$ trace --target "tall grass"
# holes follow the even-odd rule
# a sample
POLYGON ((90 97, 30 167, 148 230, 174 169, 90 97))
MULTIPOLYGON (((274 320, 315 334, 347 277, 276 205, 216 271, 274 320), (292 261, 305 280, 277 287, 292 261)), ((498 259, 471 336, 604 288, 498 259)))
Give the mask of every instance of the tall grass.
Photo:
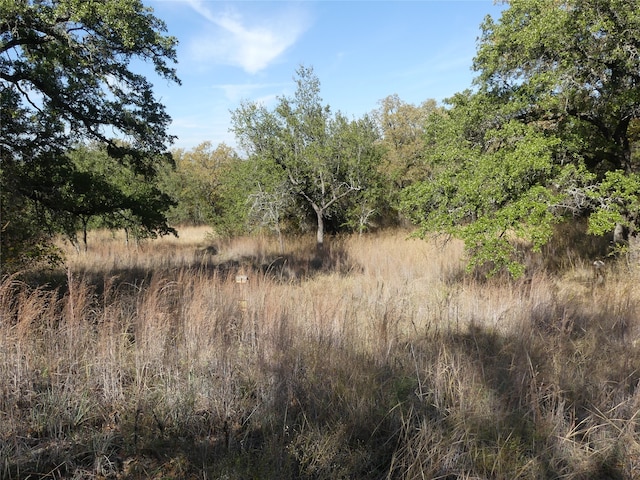
POLYGON ((202 253, 213 241, 204 230, 189 230, 176 239, 164 239, 126 248, 122 239, 104 234, 92 237, 88 253, 69 252, 59 285, 34 286, 15 276, 3 279, 0 289, 0 478, 106 478, 455 479, 640 478, 639 394, 640 365, 638 272, 625 265, 610 265, 605 282, 594 282, 588 263, 573 262, 571 269, 552 275, 540 269, 523 281, 479 281, 464 273, 461 244, 409 240, 403 231, 333 239, 322 256, 306 241, 289 238, 284 255, 276 241, 257 238, 218 242, 216 256, 202 253), (248 275, 248 283, 236 283, 238 274, 248 275))

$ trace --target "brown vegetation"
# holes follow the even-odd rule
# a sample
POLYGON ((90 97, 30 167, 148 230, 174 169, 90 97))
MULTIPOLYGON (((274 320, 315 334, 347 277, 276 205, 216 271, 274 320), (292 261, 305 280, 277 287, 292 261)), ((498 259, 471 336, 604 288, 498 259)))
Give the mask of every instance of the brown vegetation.
POLYGON ((605 282, 594 282, 591 261, 573 259, 571 268, 552 276, 541 269, 522 281, 478 281, 464 274, 460 244, 407 240, 405 231, 332 240, 320 258, 312 241, 291 240, 284 256, 275 240, 256 238, 214 243, 205 237, 205 230, 181 230, 181 238, 158 240, 127 249, 121 239, 104 234, 90 239, 88 254, 68 252, 67 269, 59 286, 34 287, 19 277, 3 278, 0 294, 0 477, 8 479, 37 478, 106 478, 455 479, 636 478, 640 477, 639 390, 640 367, 638 270, 609 264, 605 282), (197 254, 215 244, 216 255, 197 254), (236 283, 238 274, 248 275, 248 283, 236 283))

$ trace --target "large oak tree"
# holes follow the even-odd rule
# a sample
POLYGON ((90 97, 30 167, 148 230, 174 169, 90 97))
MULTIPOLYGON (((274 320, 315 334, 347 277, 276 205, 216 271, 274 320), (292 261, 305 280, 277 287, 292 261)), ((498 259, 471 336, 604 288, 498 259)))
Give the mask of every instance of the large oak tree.
MULTIPOLYGON (((591 175, 583 180, 587 187, 566 192, 581 202, 573 202, 573 212, 589 213, 591 230, 600 234, 613 230, 616 225, 634 233, 640 221, 640 211, 637 198, 640 193, 640 159, 633 157, 633 146, 638 140, 637 127, 640 116, 640 10, 636 3, 623 0, 564 0, 520 0, 512 2, 497 23, 489 19, 483 24, 483 34, 475 64, 480 74, 478 82, 482 90, 509 106, 511 113, 528 124, 536 124, 561 138, 573 163, 583 165, 591 175)), ((567 155, 556 160, 567 162, 567 155)))
POLYGON ((482 26, 483 32, 474 68, 480 73, 477 82, 483 91, 493 94, 502 102, 511 103, 513 113, 526 122, 545 121, 556 129, 579 136, 584 142, 579 152, 591 170, 601 172, 616 169, 629 173, 638 170, 631 157, 630 126, 640 115, 640 10, 635 2, 623 0, 564 0, 517 0, 511 1, 498 22, 488 18, 482 26))
POLYGON ((494 270, 506 266, 513 273, 523 273, 510 241, 515 235, 539 248, 550 239, 553 224, 568 216, 588 216, 591 233, 604 234, 618 228, 633 232, 640 222, 640 188, 639 163, 633 152, 640 112, 640 11, 634 2, 611 0, 512 0, 499 19, 486 18, 474 66, 478 74, 475 91, 457 95, 451 99, 448 113, 440 118, 432 117, 427 138, 427 158, 434 173, 430 181, 412 187, 405 192, 405 209, 426 231, 443 230, 464 239, 475 263, 494 262, 494 270))
POLYGON ((72 195, 74 163, 65 155, 75 146, 90 141, 102 145, 108 154, 147 179, 155 176, 157 161, 166 151, 172 140, 167 130, 170 120, 162 104, 154 98, 151 81, 131 68, 133 60, 150 63, 160 77, 177 82, 175 71, 169 64, 176 60, 175 39, 165 35, 165 24, 138 0, 108 0, 98 1, 76 0, 0 0, 0 130, 2 230, 3 267, 12 262, 18 266, 30 257, 38 257, 46 248, 46 230, 55 226, 46 221, 66 203, 60 199, 61 181, 65 181, 66 195, 72 195))

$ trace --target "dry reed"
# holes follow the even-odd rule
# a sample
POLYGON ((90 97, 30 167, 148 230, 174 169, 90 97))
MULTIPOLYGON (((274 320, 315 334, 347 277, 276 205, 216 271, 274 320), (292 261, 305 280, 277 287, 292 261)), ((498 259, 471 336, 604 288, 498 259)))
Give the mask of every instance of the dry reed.
POLYGON ((478 281, 463 273, 462 246, 409 239, 404 231, 333 239, 321 256, 307 240, 288 239, 284 255, 275 240, 255 237, 216 243, 203 229, 190 229, 176 239, 160 239, 126 247, 121 238, 94 232, 87 253, 68 252, 64 281, 58 287, 29 285, 15 277, 5 278, 0 286, 0 461, 1 478, 327 478, 456 478, 535 479, 636 478, 640 475, 638 306, 637 271, 612 266, 605 283, 595 285, 587 267, 574 266, 562 276, 535 271, 525 281, 478 281), (215 243, 217 255, 197 254, 215 243), (247 283, 237 283, 236 275, 247 275, 247 283))

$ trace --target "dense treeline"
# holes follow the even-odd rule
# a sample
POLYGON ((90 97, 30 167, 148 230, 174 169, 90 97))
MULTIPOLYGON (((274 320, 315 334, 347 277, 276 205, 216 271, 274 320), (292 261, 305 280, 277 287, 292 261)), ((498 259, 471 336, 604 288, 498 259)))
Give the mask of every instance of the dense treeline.
POLYGON ((419 227, 418 234, 444 233, 464 240, 472 265, 485 266, 493 273, 504 269, 517 276, 524 272, 513 239, 538 250, 550 241, 556 224, 580 218, 588 219, 588 233, 602 235, 617 232, 618 248, 626 248, 640 222, 640 185, 638 147, 640 134, 640 14, 632 2, 525 0, 509 2, 500 19, 486 18, 473 65, 478 75, 471 89, 454 95, 440 107, 431 99, 416 107, 391 94, 370 114, 354 120, 322 103, 320 81, 310 67, 300 66, 294 77, 298 87, 293 97, 281 97, 272 111, 257 103, 244 102, 233 112, 231 128, 241 151, 205 143, 189 151, 167 151, 172 139, 166 132, 170 119, 153 97, 150 82, 127 68, 133 56, 153 61, 159 75, 178 82, 168 63, 175 60, 175 38, 163 36, 164 24, 139 2, 119 1, 99 6, 101 11, 91 13, 84 2, 2 2, 0 75, 2 106, 2 269, 15 270, 38 260, 56 257, 48 239, 61 231, 77 242, 77 232, 96 226, 123 229, 137 238, 174 232, 170 224, 210 224, 219 235, 233 235, 260 229, 282 234, 315 230, 318 247, 322 247, 325 232, 362 231, 408 221, 419 227), (111 126, 116 134, 107 138, 105 126, 111 126))
POLYGON ((404 184, 421 178, 416 170, 422 138, 420 121, 430 109, 435 109, 434 103, 428 103, 429 107, 414 107, 393 96, 382 102, 379 110, 360 119, 350 120, 339 112, 333 115, 329 106, 324 106, 320 97, 320 82, 311 68, 301 67, 297 73, 298 90, 293 98, 281 98, 277 107, 271 112, 260 104, 244 103, 233 114, 233 129, 237 136, 242 156, 222 144, 215 151, 209 143, 202 144, 190 151, 175 151, 177 169, 166 173, 164 180, 165 189, 178 203, 171 211, 170 218, 177 223, 209 223, 219 235, 231 235, 265 229, 273 231, 279 236, 286 232, 303 232, 315 227, 318 246, 322 245, 325 230, 335 233, 340 231, 361 232, 380 226, 398 222, 398 196, 404 184))

